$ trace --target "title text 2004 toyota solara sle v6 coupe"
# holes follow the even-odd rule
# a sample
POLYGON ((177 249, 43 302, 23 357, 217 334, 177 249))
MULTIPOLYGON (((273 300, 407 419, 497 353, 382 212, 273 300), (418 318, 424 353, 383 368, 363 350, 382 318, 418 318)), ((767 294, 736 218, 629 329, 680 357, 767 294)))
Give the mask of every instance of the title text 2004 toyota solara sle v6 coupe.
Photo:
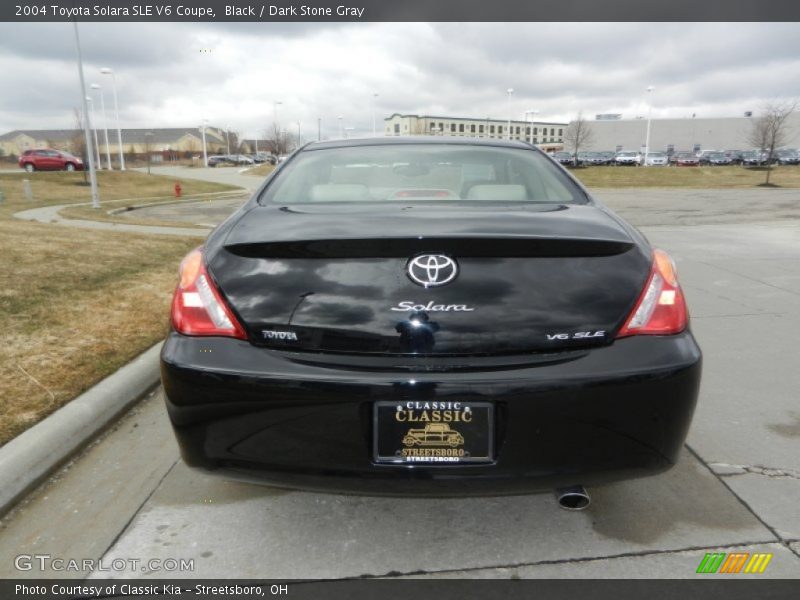
MULTIPOLYGON (((659 473, 675 463, 693 415, 700 380, 701 353, 689 329, 686 303, 671 258, 597 201, 554 161, 530 144, 492 140, 398 138, 311 143, 283 162, 252 199, 213 232, 204 245, 184 258, 172 307, 172 329, 162 351, 162 373, 169 414, 187 465, 286 487, 370 494, 413 495, 503 494, 601 483, 659 473)), ((569 501, 585 505, 580 487, 569 501)))

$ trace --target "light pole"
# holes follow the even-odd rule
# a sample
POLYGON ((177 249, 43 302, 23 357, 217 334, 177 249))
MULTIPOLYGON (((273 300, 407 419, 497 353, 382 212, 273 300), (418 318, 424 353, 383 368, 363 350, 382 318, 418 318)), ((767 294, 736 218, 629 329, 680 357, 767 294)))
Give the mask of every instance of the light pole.
POLYGON ((533 145, 533 135, 535 120, 535 116, 540 113, 538 110, 530 110, 526 112, 526 123, 527 121, 527 115, 530 114, 531 116, 531 121, 529 139, 531 145, 533 145))
POLYGON ((99 90, 101 101, 101 108, 104 124, 104 136, 106 151, 107 166, 108 170, 113 170, 112 168, 110 154, 110 147, 108 135, 107 120, 104 102, 104 96, 102 88, 99 84, 91 84, 90 88, 94 90, 99 90))
POLYGON ((376 132, 376 104, 379 94, 373 92, 372 120, 373 137, 376 137, 377 133, 376 132))
POLYGON ((208 122, 208 119, 203 119, 201 126, 202 137, 203 151, 204 163, 204 167, 208 168, 208 160, 206 138, 206 126, 208 122))
POLYGON ((118 136, 118 148, 120 163, 120 170, 125 171, 124 155, 123 151, 121 131, 116 87, 114 70, 107 68, 103 68, 99 71, 105 75, 111 75, 112 79, 112 87, 113 93, 118 136))
POLYGON ((297 135, 297 143, 296 147, 299 147, 301 143, 302 136, 301 125, 301 121, 297 121, 298 134, 297 135))
POLYGON ((338 115, 337 117, 339 126, 339 139, 343 139, 343 124, 342 119, 343 121, 343 117, 342 115, 338 115))
POLYGON ((226 124, 226 138, 227 154, 230 155, 230 147, 229 130, 230 126, 226 124))
POLYGON ((92 97, 88 96, 87 95, 86 100, 89 104, 91 113, 91 118, 95 125, 93 129, 94 138, 96 154, 97 164, 99 169, 102 169, 101 164, 100 152, 99 147, 98 137, 96 125, 95 114, 94 106, 92 97))
POLYGON ((511 133, 511 97, 514 92, 514 88, 507 88, 508 106, 508 140, 512 140, 511 133))
POLYGON ((95 168, 91 136, 89 132, 91 127, 84 76, 83 69, 79 35, 77 20, 73 21, 76 48, 77 62, 81 92, 84 118, 84 138, 87 150, 87 159, 90 176, 92 203, 92 208, 100 208, 100 201, 95 168))
POLYGON ((645 149, 644 160, 644 166, 648 166, 647 163, 647 159, 649 151, 650 135, 651 127, 652 105, 652 92, 656 89, 652 85, 647 87, 646 91, 648 92, 648 117, 646 131, 645 149))
POLYGON ((318 141, 321 141, 321 124, 322 120, 321 117, 318 117, 317 122, 318 120, 318 141))

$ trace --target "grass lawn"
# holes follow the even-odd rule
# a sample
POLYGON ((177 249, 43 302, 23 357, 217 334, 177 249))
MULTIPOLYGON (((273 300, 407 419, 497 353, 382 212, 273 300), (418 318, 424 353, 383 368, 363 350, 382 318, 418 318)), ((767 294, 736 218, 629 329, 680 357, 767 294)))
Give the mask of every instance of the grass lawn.
MULTIPOLYGON (((0 444, 5 443, 164 337, 167 330, 169 303, 180 259, 199 242, 197 238, 116 233, 13 220, 13 212, 46 204, 85 202, 90 199, 88 187, 81 186, 81 173, 35 173, 24 176, 0 174, 0 188, 6 196, 0 207, 0 390, 0 444), (36 201, 26 201, 22 193, 22 178, 30 179, 36 201)), ((101 198, 147 198, 172 194, 173 179, 133 172, 100 174, 101 198)), ((214 183, 187 181, 181 183, 186 194, 229 189, 214 183)))
MULTIPOLYGON (((569 171, 588 187, 610 187, 614 188, 639 187, 729 188, 744 188, 753 187, 763 183, 766 175, 765 171, 757 168, 747 168, 739 166, 721 167, 650 167, 646 168, 604 166, 572 169, 569 171)), ((775 166, 770 177, 770 183, 782 187, 800 187, 800 166, 775 166)))

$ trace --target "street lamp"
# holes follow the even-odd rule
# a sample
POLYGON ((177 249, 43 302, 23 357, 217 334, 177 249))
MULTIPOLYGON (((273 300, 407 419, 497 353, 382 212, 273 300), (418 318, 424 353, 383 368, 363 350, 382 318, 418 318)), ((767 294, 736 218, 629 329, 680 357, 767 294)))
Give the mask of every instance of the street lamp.
POLYGON ((203 147, 204 167, 208 168, 208 160, 206 138, 206 126, 208 123, 208 119, 203 119, 201 124, 202 140, 203 147))
POLYGON ((109 68, 101 68, 100 73, 106 75, 111 75, 112 79, 112 86, 115 109, 115 116, 117 125, 118 139, 118 148, 120 163, 120 170, 125 171, 124 155, 123 151, 121 130, 118 105, 114 71, 109 68))
POLYGON ((322 118, 320 117, 319 116, 317 120, 318 122, 318 141, 321 141, 321 128, 322 118))
POLYGON ((95 126, 93 129, 94 138, 96 154, 97 163, 99 169, 102 169, 101 164, 100 152, 99 147, 98 137, 96 125, 95 114, 93 100, 91 96, 87 96, 85 100, 89 103, 91 114, 91 119, 95 126))
POLYGON ((530 127, 529 140, 532 145, 533 143, 533 133, 535 121, 535 116, 540 112, 537 110, 530 110, 525 112, 526 118, 527 123, 527 117, 530 113, 531 117, 531 123, 530 127))
POLYGON ((343 121, 343 117, 342 115, 338 115, 337 117, 339 126, 339 139, 343 139, 343 124, 342 119, 343 121))
POLYGON ((110 147, 108 135, 107 121, 106 112, 105 114, 104 96, 102 88, 99 84, 91 84, 90 87, 91 89, 100 91, 101 105, 101 110, 103 118, 104 124, 104 137, 106 149, 107 166, 108 170, 113 170, 112 168, 110 154, 110 147))
POLYGON ((92 208, 100 208, 100 201, 96 175, 90 130, 91 125, 90 121, 84 75, 83 70, 82 57, 77 20, 73 21, 76 50, 77 65, 79 73, 79 79, 82 98, 82 105, 84 117, 84 136, 87 152, 87 160, 90 177, 92 204, 92 208))
POLYGON ((511 97, 514 92, 514 88, 507 88, 508 106, 508 139, 511 140, 511 97))
POLYGON ((648 166, 647 163, 647 158, 649 151, 650 135, 651 127, 652 105, 652 92, 656 89, 652 85, 647 87, 646 91, 648 92, 648 117, 646 131, 645 149, 644 160, 644 166, 648 166))
POLYGON ((229 133, 230 125, 226 125, 226 139, 227 155, 230 155, 230 144, 229 133))
POLYGON ((373 137, 376 137, 377 133, 376 132, 376 104, 379 94, 373 92, 372 120, 373 137))

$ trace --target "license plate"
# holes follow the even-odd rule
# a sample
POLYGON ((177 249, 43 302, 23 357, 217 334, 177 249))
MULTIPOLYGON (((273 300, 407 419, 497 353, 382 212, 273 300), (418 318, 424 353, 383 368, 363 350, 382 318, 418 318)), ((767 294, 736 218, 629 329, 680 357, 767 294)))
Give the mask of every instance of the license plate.
POLYGON ((493 462, 494 408, 490 402, 438 401, 381 401, 374 404, 373 424, 374 430, 374 460, 378 463, 448 465, 493 462))

